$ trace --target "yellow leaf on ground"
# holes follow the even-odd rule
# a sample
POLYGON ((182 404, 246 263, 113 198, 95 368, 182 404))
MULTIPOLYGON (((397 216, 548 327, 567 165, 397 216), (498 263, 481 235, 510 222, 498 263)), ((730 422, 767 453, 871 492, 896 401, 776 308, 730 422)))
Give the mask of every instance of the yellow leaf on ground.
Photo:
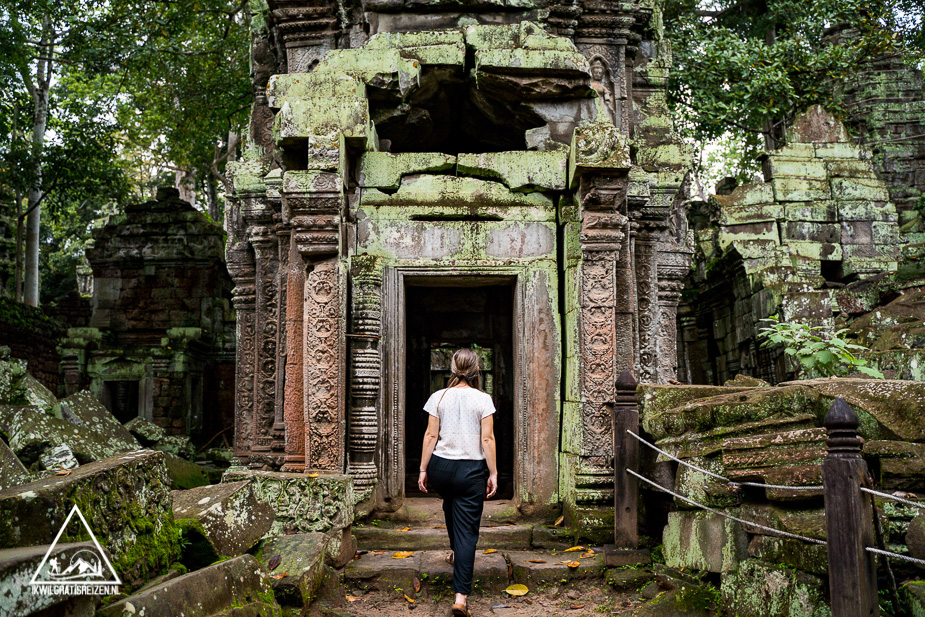
POLYGON ((585 551, 585 548, 582 546, 574 546, 572 547, 567 549, 563 552, 566 552, 585 551))
POLYGON ((525 585, 521 584, 513 584, 506 588, 505 592, 513 596, 523 596, 527 594, 529 590, 525 585))
POLYGON ((537 559, 529 559, 528 561, 532 563, 542 564, 547 563, 545 560, 537 559))
POLYGON ((406 527, 401 529, 397 530, 400 532, 406 532, 410 531, 410 527, 406 527))
POLYGON ((562 524, 564 521, 564 514, 556 519, 554 526, 558 526, 562 524))
POLYGON ((416 600, 415 600, 406 594, 404 594, 404 597, 409 603, 414 604, 416 603, 416 600))
POLYGON ((361 597, 346 595, 346 598, 348 602, 355 602, 362 599, 361 597))
POLYGON ((317 473, 311 473, 307 474, 307 477, 311 478, 315 478, 319 477, 319 474, 317 473))
POLYGON ((492 554, 497 552, 497 549, 485 549, 483 552, 483 554, 492 554))
POLYGON ((574 569, 579 567, 580 566, 580 562, 576 561, 572 561, 567 564, 569 568, 574 569))
POLYGON ((392 558, 400 559, 409 557, 413 555, 415 551, 396 551, 392 556, 392 558))
POLYGON ((594 557, 595 555, 594 551, 588 551, 579 556, 582 558, 594 557))

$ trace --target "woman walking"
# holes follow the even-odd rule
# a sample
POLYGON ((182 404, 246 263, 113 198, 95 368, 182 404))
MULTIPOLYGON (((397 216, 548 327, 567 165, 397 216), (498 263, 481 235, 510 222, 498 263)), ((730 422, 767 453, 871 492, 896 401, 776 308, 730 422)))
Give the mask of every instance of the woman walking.
POLYGON ((419 480, 419 488, 426 493, 429 484, 442 498, 451 551, 446 560, 453 565, 452 589, 456 592, 452 615, 470 617, 466 596, 471 593, 475 553, 484 500, 493 496, 497 490, 496 446, 493 430, 493 414, 495 410, 491 397, 480 389, 481 381, 477 354, 472 349, 460 349, 454 354, 451 364, 452 375, 447 387, 432 394, 423 408, 430 416, 423 442, 419 480))

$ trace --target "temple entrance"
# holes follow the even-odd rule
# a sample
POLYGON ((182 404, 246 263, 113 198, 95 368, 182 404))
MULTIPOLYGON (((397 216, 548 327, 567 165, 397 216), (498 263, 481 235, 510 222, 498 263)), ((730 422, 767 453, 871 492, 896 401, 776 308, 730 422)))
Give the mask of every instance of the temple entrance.
POLYGON ((495 284, 488 284, 486 279, 465 279, 455 286, 449 286, 445 277, 432 285, 419 281, 409 282, 405 295, 406 321, 405 351, 406 355, 405 430, 406 455, 405 495, 418 497, 425 496, 418 490, 417 483, 422 441, 429 417, 422 407, 431 393, 445 386, 450 376, 450 360, 455 350, 461 347, 472 347, 479 354, 482 371, 482 388, 491 395, 497 410, 494 421, 499 470, 499 498, 513 498, 514 408, 514 288, 512 282, 500 280, 495 284))

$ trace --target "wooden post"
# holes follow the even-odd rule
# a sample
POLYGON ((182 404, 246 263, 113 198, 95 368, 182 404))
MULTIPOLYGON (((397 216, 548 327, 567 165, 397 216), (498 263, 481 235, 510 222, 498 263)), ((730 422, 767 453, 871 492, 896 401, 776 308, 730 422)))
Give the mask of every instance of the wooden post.
POLYGON ((862 440, 858 434, 859 421, 856 412, 841 398, 836 398, 823 421, 828 434, 828 453, 822 467, 824 492, 830 596, 833 617, 876 617, 879 613, 874 555, 865 549, 874 545, 873 514, 870 500, 859 489, 867 482, 868 472, 866 463, 861 456, 862 440))
POLYGON ((616 398, 613 417, 613 441, 615 480, 615 547, 634 549, 638 547, 638 480, 626 472, 627 469, 638 472, 638 459, 639 445, 636 439, 627 433, 627 429, 639 435, 639 416, 636 395, 637 383, 631 371, 625 370, 616 382, 616 398))

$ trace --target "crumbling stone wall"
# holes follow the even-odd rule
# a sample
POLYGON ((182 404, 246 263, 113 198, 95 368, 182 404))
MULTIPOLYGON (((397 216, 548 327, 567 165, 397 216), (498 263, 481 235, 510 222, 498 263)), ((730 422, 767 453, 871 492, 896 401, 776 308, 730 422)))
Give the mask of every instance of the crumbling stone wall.
POLYGON ((0 298, 0 346, 10 347, 10 357, 28 361, 28 371, 46 387, 54 393, 58 393, 60 381, 59 368, 60 359, 57 348, 58 340, 65 332, 66 325, 45 315, 41 309, 30 307, 6 298, 0 298))
POLYGON ((180 198, 174 189, 161 189, 155 201, 127 206, 124 212, 102 221, 93 232, 93 245, 85 252, 93 273, 92 316, 87 327, 71 327, 62 341, 63 371, 68 392, 88 386, 123 422, 139 415, 174 434, 200 433, 205 425, 216 433, 230 423, 229 400, 211 388, 220 388, 233 360, 234 346, 233 319, 229 300, 231 283, 223 264, 223 231, 180 198), (202 416, 207 413, 214 416, 205 422, 202 416))
POLYGON ((818 106, 798 117, 787 133, 787 145, 766 155, 764 183, 740 186, 728 195, 714 195, 699 216, 695 216, 697 251, 691 287, 683 311, 683 345, 681 362, 683 378, 696 383, 721 383, 741 372, 776 382, 786 378, 788 371, 781 356, 759 349, 756 336, 761 320, 777 313, 782 320, 829 326, 841 309, 833 294, 849 282, 896 270, 901 259, 898 215, 885 183, 878 177, 869 151, 853 143, 844 126, 818 106))

